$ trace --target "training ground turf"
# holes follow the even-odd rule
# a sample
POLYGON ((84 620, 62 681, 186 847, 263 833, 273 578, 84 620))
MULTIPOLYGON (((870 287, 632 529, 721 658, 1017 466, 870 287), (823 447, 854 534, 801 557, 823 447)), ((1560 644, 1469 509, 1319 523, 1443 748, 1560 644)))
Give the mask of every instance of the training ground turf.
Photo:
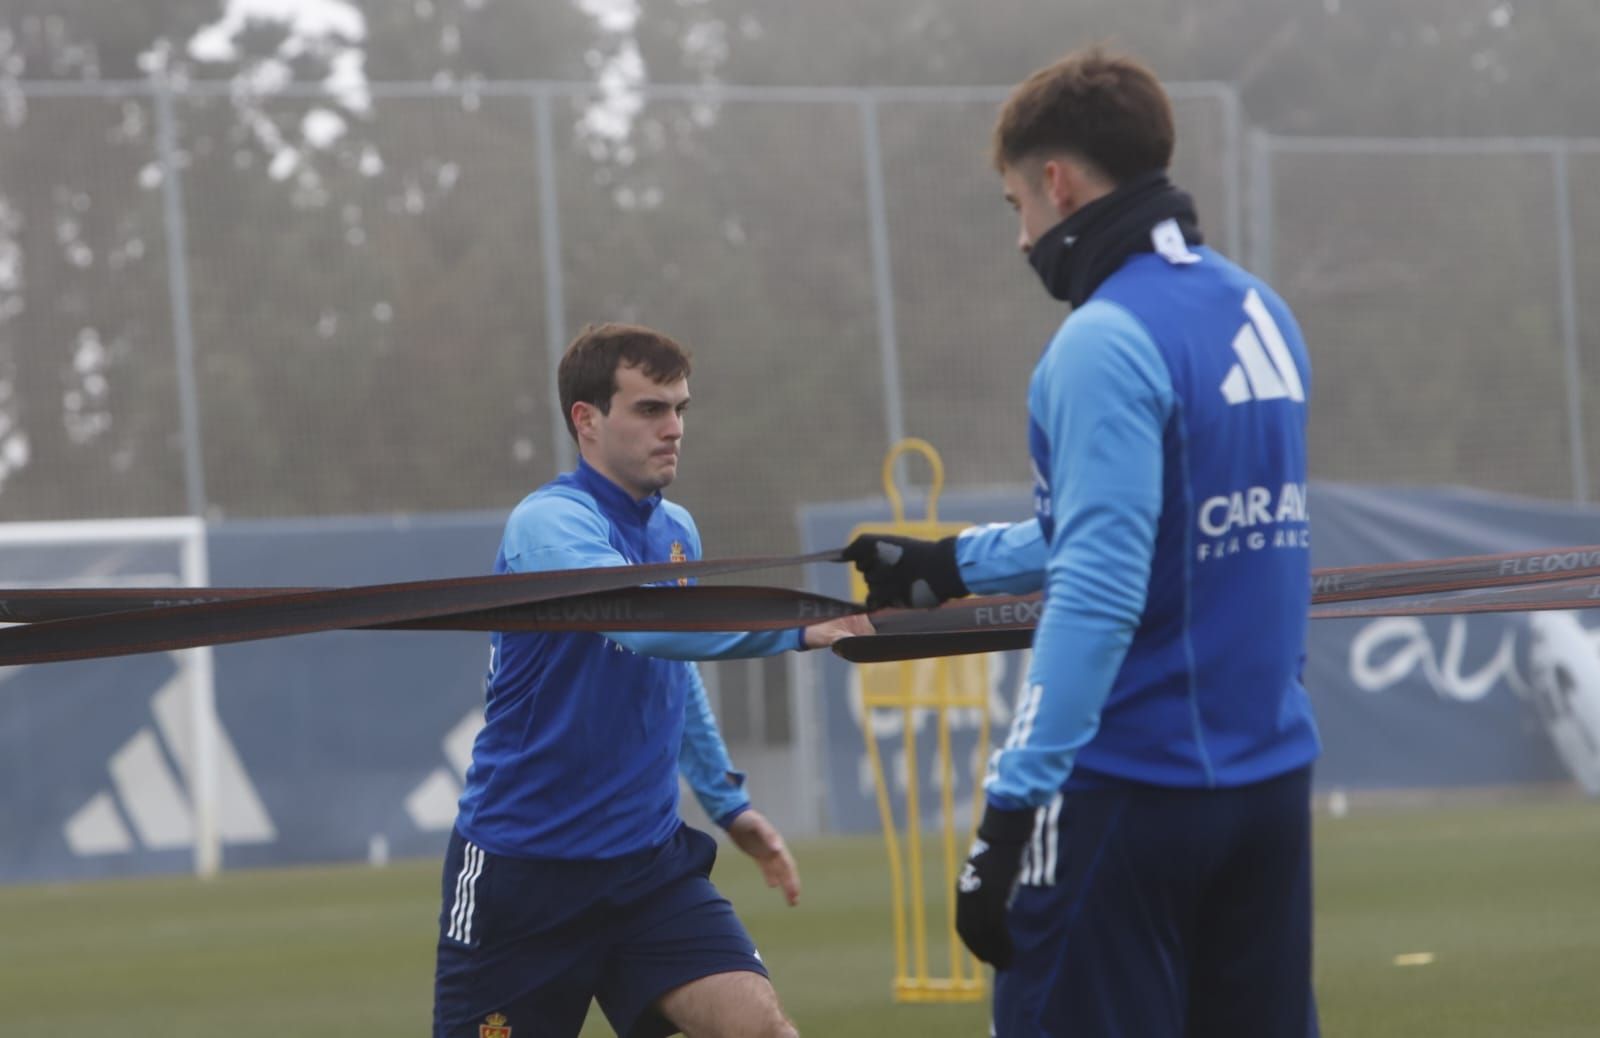
MULTIPOLYGON (((422 860, 378 869, 348 867, 226 874, 217 882, 170 878, 62 886, 0 887, 0 1035, 245 1038, 260 1036, 425 1036, 429 1012, 438 862, 422 860)), ((1325 1033, 1333 1038, 1505 1036, 1546 1038, 1600 1034, 1600 803, 1567 800, 1534 804, 1353 811, 1346 819, 1318 819, 1317 979, 1325 1033), (1399 967, 1395 957, 1430 952, 1432 963, 1399 967)), ((876 837, 805 842, 796 847, 806 885, 800 908, 787 910, 736 852, 725 848, 716 876, 755 934, 789 1012, 810 1036, 981 1036, 988 1032, 982 1006, 894 1005, 889 997, 892 956, 882 844, 876 837)), ((593 1017, 585 1036, 611 1033, 593 1017)))

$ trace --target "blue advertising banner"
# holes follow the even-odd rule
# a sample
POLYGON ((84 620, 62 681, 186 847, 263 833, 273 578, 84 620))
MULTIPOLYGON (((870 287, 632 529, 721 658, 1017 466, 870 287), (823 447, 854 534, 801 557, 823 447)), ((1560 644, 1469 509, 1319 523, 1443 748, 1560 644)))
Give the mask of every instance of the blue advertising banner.
MULTIPOLYGON (((337 632, 209 649, 215 689, 214 743, 219 828, 225 867, 240 867, 442 853, 481 714, 488 636, 469 632, 337 632)), ((192 650, 0 670, 0 881, 65 879, 191 869, 196 837, 191 699, 196 663, 192 650)), ((212 585, 343 585, 455 576, 490 571, 503 520, 497 515, 219 523, 204 530, 212 585)), ((0 584, 172 585, 185 582, 181 541, 148 541, 135 523, 123 541, 112 524, 93 543, 29 544, 25 551, 0 545, 0 584)))
MULTIPOLYGON (((224 729, 238 740, 241 760, 274 822, 275 840, 226 848, 231 866, 442 853, 482 712, 489 635, 475 632, 379 632, 347 631, 218 647, 215 662, 218 711, 224 729)), ((271 582, 343 585, 428 579, 491 572, 505 516, 496 514, 399 519, 308 520, 218 524, 210 531, 211 579, 217 585, 248 586, 271 582)))
MULTIPOLYGON (((1354 789, 1495 786, 1575 780, 1592 793, 1600 793, 1595 761, 1600 739, 1600 682, 1588 677, 1600 663, 1600 644, 1589 629, 1600 627, 1600 613, 1520 613, 1314 622, 1305 678, 1316 708, 1325 749, 1317 768, 1317 786, 1354 789)), ((1383 488, 1322 484, 1310 489, 1314 565, 1329 566, 1584 545, 1600 541, 1600 509, 1496 495, 1458 488, 1383 488)))

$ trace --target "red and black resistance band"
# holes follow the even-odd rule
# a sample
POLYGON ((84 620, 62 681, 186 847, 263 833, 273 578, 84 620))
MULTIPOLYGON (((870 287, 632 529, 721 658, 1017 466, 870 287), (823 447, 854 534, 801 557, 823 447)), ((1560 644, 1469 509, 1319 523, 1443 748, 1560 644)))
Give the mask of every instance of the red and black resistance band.
MULTIPOLYGON (((472 577, 308 591, 297 589, 254 595, 225 594, 210 602, 193 600, 209 593, 206 589, 164 589, 164 600, 181 599, 187 604, 157 606, 31 623, 0 631, 0 666, 62 661, 178 649, 340 629, 404 626, 464 616, 472 617, 466 629, 482 629, 484 612, 521 608, 605 592, 667 592, 673 589, 645 589, 640 584, 842 560, 838 549, 797 556, 755 557, 472 577)), ((761 621, 761 628, 797 626, 828 618, 808 613, 823 608, 818 597, 778 590, 790 612, 782 619, 761 621)), ((22 590, 0 592, 0 619, 22 615, 30 600, 41 602, 52 596, 58 608, 68 591, 22 590)), ((724 623, 700 622, 693 630, 749 630, 742 601, 724 623)), ((594 629, 528 621, 525 629, 594 629)), ((594 616, 603 631, 628 629, 623 623, 594 616)), ((658 630, 662 621, 651 619, 632 629, 658 630)), ((643 612, 651 599, 641 597, 633 607, 643 612)), ((860 612, 860 607, 844 603, 847 612, 860 612)))
MULTIPOLYGON (((1600 608, 1600 545, 1409 562, 1315 569, 1310 619, 1352 619, 1384 617, 1600 608), (1402 597, 1404 601, 1357 605, 1339 604, 1402 597)), ((851 662, 864 663, 1029 649, 1043 607, 1040 595, 956 599, 930 611, 898 610, 872 614, 877 636, 846 638, 834 644, 834 652, 851 662)))
POLYGON ((1410 616, 1558 610, 1600 609, 1600 580, 1580 579, 1559 581, 1526 587, 1480 589, 1457 594, 1418 598, 1380 605, 1365 604, 1332 606, 1312 609, 1311 619, 1340 619, 1403 615, 1410 616))
MULTIPOLYGON (((1001 616, 1008 610, 1042 610, 1042 603, 1033 596, 1022 598, 1005 598, 984 604, 973 599, 966 617, 956 614, 938 617, 936 631, 918 630, 907 622, 890 632, 878 622, 884 614, 872 614, 879 631, 876 636, 843 638, 832 647, 843 658, 855 664, 1020 650, 1032 647, 1035 623, 989 623, 964 627, 962 621, 978 610, 1001 616)), ((1587 579, 1562 581, 1528 587, 1480 589, 1426 598, 1312 608, 1309 615, 1314 620, 1559 610, 1600 609, 1600 580, 1587 579)))
MULTIPOLYGON (((864 611, 861 606, 820 595, 770 586, 697 585, 685 587, 642 587, 575 595, 517 605, 354 628, 374 630, 553 631, 717 631, 736 616, 735 629, 752 631, 791 628, 864 611)), ((0 623, 44 624, 70 620, 110 620, 108 614, 207 604, 293 594, 319 594, 333 589, 324 587, 44 589, 4 592, 12 597, 0 600, 0 623)))
POLYGON ((1376 598, 1445 593, 1480 588, 1502 588, 1581 578, 1600 578, 1600 545, 1581 546, 1378 565, 1365 565, 1320 569, 1313 572, 1313 604, 1327 604, 1376 598))
MULTIPOLYGON (((0 589, 0 619, 21 625, 0 631, 0 666, 162 651, 338 629, 649 631, 742 631, 795 627, 860 612, 857 604, 788 589, 764 587, 640 587, 641 583, 843 560, 838 549, 797 556, 773 556, 465 578, 343 588, 0 589)), ((1319 569, 1313 573, 1313 605, 1423 595, 1434 598, 1384 605, 1313 609, 1312 619, 1600 607, 1600 545, 1399 563, 1319 569)), ((877 635, 844 639, 834 646, 838 654, 857 663, 1027 648, 1042 608, 1039 595, 966 598, 929 610, 885 610, 872 614, 877 635)))

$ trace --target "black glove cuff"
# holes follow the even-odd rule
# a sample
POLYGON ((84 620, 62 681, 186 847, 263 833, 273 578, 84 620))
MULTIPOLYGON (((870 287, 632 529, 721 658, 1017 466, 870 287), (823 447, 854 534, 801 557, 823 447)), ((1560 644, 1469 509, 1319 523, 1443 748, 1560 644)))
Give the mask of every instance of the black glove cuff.
POLYGON ((961 577, 956 551, 957 536, 949 536, 936 542, 931 557, 932 564, 927 575, 930 587, 943 600, 965 596, 970 593, 961 577))
POLYGON ((1024 843, 1031 837, 1035 822, 1035 811, 1031 809, 1008 810, 987 805, 977 835, 981 839, 992 846, 999 845, 1016 845, 1024 843))

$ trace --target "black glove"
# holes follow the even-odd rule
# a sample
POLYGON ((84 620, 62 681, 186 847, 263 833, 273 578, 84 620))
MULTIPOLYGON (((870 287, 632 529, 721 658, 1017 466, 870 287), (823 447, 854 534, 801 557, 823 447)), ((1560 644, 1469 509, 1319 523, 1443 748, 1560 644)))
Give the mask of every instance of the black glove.
POLYGON ((969 594, 961 578, 956 558, 954 536, 935 541, 886 535, 864 534, 852 541, 842 554, 864 575, 868 588, 867 607, 872 610, 890 607, 931 608, 948 599, 969 594))
POLYGON ((964 868, 957 882, 956 903, 956 930, 967 948, 979 959, 999 969, 1006 969, 1012 960, 1013 949, 1007 924, 1007 914, 1025 847, 1034 826, 1035 812, 1031 810, 1002 810, 988 805, 964 868))

